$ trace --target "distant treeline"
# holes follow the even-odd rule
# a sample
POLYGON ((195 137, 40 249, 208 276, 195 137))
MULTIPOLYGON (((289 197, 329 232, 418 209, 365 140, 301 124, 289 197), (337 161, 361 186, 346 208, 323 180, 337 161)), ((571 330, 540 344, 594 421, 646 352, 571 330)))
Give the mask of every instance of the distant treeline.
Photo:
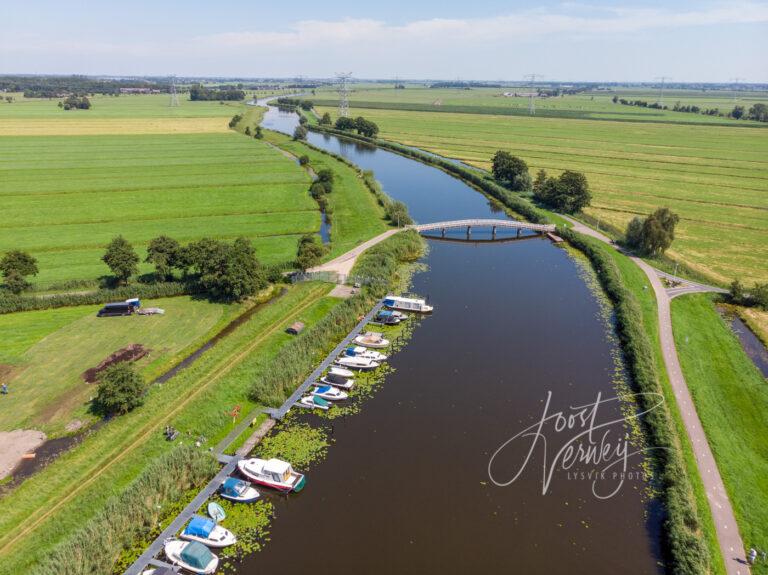
POLYGON ((196 84, 191 87, 189 91, 191 101, 238 101, 245 99, 245 91, 234 86, 226 86, 219 88, 204 87, 200 84, 196 84))
POLYGON ((745 106, 736 105, 729 113, 722 112, 717 108, 704 108, 694 105, 683 105, 678 101, 670 108, 657 102, 650 103, 644 100, 629 100, 615 96, 611 100, 622 105, 650 108, 662 110, 670 110, 678 112, 690 113, 707 115, 711 116, 728 117, 736 119, 744 119, 762 122, 768 122, 768 105, 761 103, 754 104, 747 111, 745 106))
POLYGON ((456 81, 452 82, 436 82, 429 85, 429 88, 433 89, 450 88, 466 89, 479 88, 500 88, 503 86, 498 83, 470 82, 466 82, 456 81))
POLYGON ((55 98, 73 94, 79 95, 94 94, 102 94, 111 95, 120 94, 122 89, 126 88, 156 90, 168 92, 170 87, 168 82, 161 82, 142 79, 127 80, 101 79, 72 75, 74 76, 0 76, 0 90, 11 92, 23 92, 26 98, 55 98))
POLYGON ((304 110, 308 111, 312 109, 314 104, 311 100, 302 99, 296 98, 285 97, 281 97, 277 99, 278 107, 293 109, 301 107, 304 110))

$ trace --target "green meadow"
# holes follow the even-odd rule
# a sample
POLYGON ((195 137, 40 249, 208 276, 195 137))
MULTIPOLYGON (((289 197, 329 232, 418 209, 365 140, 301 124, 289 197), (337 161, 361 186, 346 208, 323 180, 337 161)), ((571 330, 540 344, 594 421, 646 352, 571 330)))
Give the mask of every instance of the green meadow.
MULTIPOLYGON (((185 242, 208 236, 230 239, 243 235, 252 239, 261 259, 268 263, 290 260, 293 255, 299 234, 318 231, 321 219, 316 205, 306 192, 310 179, 296 164, 272 148, 233 132, 216 134, 133 135, 0 137, 0 208, 0 252, 12 249, 29 250, 39 261, 40 273, 36 280, 41 287, 68 280, 96 278, 109 272, 99 259, 108 240, 121 233, 142 252, 149 240, 163 233, 185 242)), ((142 265, 142 272, 150 271, 149 265, 142 265)))
MULTIPOLYGON (((587 214, 621 230, 633 216, 646 214, 660 206, 667 206, 680 215, 681 219, 670 255, 711 280, 725 284, 738 277, 747 282, 768 280, 768 240, 768 130, 761 128, 579 120, 556 118, 501 116, 481 114, 416 112, 396 110, 355 110, 351 113, 364 115, 379 125, 381 138, 412 145, 486 169, 494 152, 501 148, 526 159, 533 174, 540 169, 556 174, 568 168, 587 174, 594 197, 587 214)), ((335 114, 335 109, 322 107, 317 111, 335 114)))

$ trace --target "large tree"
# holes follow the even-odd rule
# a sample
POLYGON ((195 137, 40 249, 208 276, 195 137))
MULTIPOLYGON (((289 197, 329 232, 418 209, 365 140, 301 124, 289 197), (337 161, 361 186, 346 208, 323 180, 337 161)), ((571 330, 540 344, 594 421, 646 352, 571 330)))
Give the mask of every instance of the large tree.
POLYGON ((674 239, 674 232, 676 225, 679 221, 679 216, 666 208, 659 208, 643 220, 635 217, 630 223, 625 234, 625 242, 630 247, 645 255, 655 256, 664 253, 671 245, 674 239))
POLYGON ((512 189, 518 191, 530 190, 531 186, 531 181, 527 164, 524 160, 503 150, 499 150, 494 155, 492 159, 492 171, 494 178, 508 186, 512 189))
POLYGON ((576 213, 589 205, 591 198, 588 182, 584 174, 568 170, 556 178, 550 177, 543 180, 538 176, 534 190, 534 195, 537 200, 559 211, 567 213, 576 213))
POLYGON ((319 263, 322 257, 327 252, 326 247, 319 243, 315 234, 304 234, 299 240, 297 250, 296 264, 303 272, 319 263))
POLYGON ((332 120, 330 114, 326 111, 320 119, 319 122, 320 125, 330 125, 332 124, 332 120))
POLYGON ((13 250, 6 253, 0 261, 0 270, 3 273, 5 286, 12 292, 17 294, 20 293, 30 286, 26 279, 27 276, 33 276, 38 274, 37 260, 32 256, 26 252, 18 250, 13 250))
POLYGON ((108 367, 100 374, 98 387, 93 403, 94 411, 104 416, 124 414, 134 409, 142 404, 146 385, 141 375, 136 372, 130 362, 121 362, 108 367))
POLYGON ((241 237, 231 244, 208 238, 204 238, 187 246, 183 251, 183 262, 198 274, 201 287, 216 299, 227 301, 237 301, 254 294, 267 285, 265 274, 249 239, 241 237))
POLYGON ((147 253, 146 262, 154 264, 157 276, 161 280, 172 278, 172 270, 179 265, 179 255, 180 245, 178 241, 165 235, 161 235, 151 240, 147 249, 147 253))
POLYGON ((126 283, 130 277, 138 272, 139 257, 130 243, 120 235, 114 238, 108 245, 105 253, 102 259, 107 265, 120 283, 126 283))

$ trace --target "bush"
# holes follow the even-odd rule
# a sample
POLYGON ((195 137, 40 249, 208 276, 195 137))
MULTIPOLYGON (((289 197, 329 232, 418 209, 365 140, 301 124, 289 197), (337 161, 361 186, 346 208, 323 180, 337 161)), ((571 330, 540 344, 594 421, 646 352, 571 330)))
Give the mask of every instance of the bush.
POLYGON ((0 269, 5 279, 5 285, 13 294, 19 294, 31 285, 26 281, 26 276, 33 275, 37 275, 38 271, 37 260, 26 252, 18 250, 13 250, 6 253, 0 261, 0 269))
POLYGON ((118 495, 111 497, 97 514, 83 523, 82 527, 53 548, 41 562, 30 571, 28 575, 49 575, 53 573, 71 575, 92 575, 96 573, 112 573, 115 563, 124 549, 128 549, 135 541, 148 535, 161 519, 166 508, 182 497, 192 488, 199 487, 216 473, 218 466, 212 456, 191 446, 180 446, 148 463, 145 471, 118 495))
POLYGON ((296 263, 298 268, 304 271, 318 264, 328 249, 318 242, 318 237, 314 234, 306 234, 298 240, 296 263))
POLYGON ((143 404, 146 385, 141 375, 136 372, 131 363, 125 361, 108 366, 100 375, 96 396, 93 402, 93 411, 103 416, 121 415, 129 412, 143 404))
POLYGON ((308 156, 307 155, 303 155, 301 156, 300 156, 298 161, 301 166, 305 166, 309 164, 310 160, 308 156))
POLYGON ((293 140, 306 140, 308 132, 306 126, 300 125, 295 128, 293 135, 293 140))

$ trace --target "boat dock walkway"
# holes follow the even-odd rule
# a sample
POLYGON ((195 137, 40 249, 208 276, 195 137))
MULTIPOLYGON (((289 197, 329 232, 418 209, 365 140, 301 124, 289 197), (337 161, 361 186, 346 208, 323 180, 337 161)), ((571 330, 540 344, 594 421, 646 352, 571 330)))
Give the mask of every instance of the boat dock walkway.
POLYGON ((336 358, 350 345, 352 341, 383 307, 383 300, 376 304, 345 338, 334 349, 305 380, 283 404, 278 409, 268 409, 264 411, 275 419, 279 420, 283 418, 289 410, 306 392, 313 383, 317 382, 324 371, 329 368, 336 358))
POLYGON ((145 570, 152 567, 174 568, 171 564, 157 558, 162 555, 165 540, 175 536, 200 509, 211 496, 215 494, 222 482, 235 471, 238 461, 247 456, 275 425, 277 421, 285 416, 289 410, 342 352, 383 307, 383 300, 375 305, 353 329, 279 408, 262 410, 269 415, 237 451, 235 455, 228 455, 223 452, 256 422, 260 409, 250 413, 223 439, 212 449, 212 453, 223 466, 220 470, 147 548, 130 567, 124 571, 124 575, 140 575, 145 570))

